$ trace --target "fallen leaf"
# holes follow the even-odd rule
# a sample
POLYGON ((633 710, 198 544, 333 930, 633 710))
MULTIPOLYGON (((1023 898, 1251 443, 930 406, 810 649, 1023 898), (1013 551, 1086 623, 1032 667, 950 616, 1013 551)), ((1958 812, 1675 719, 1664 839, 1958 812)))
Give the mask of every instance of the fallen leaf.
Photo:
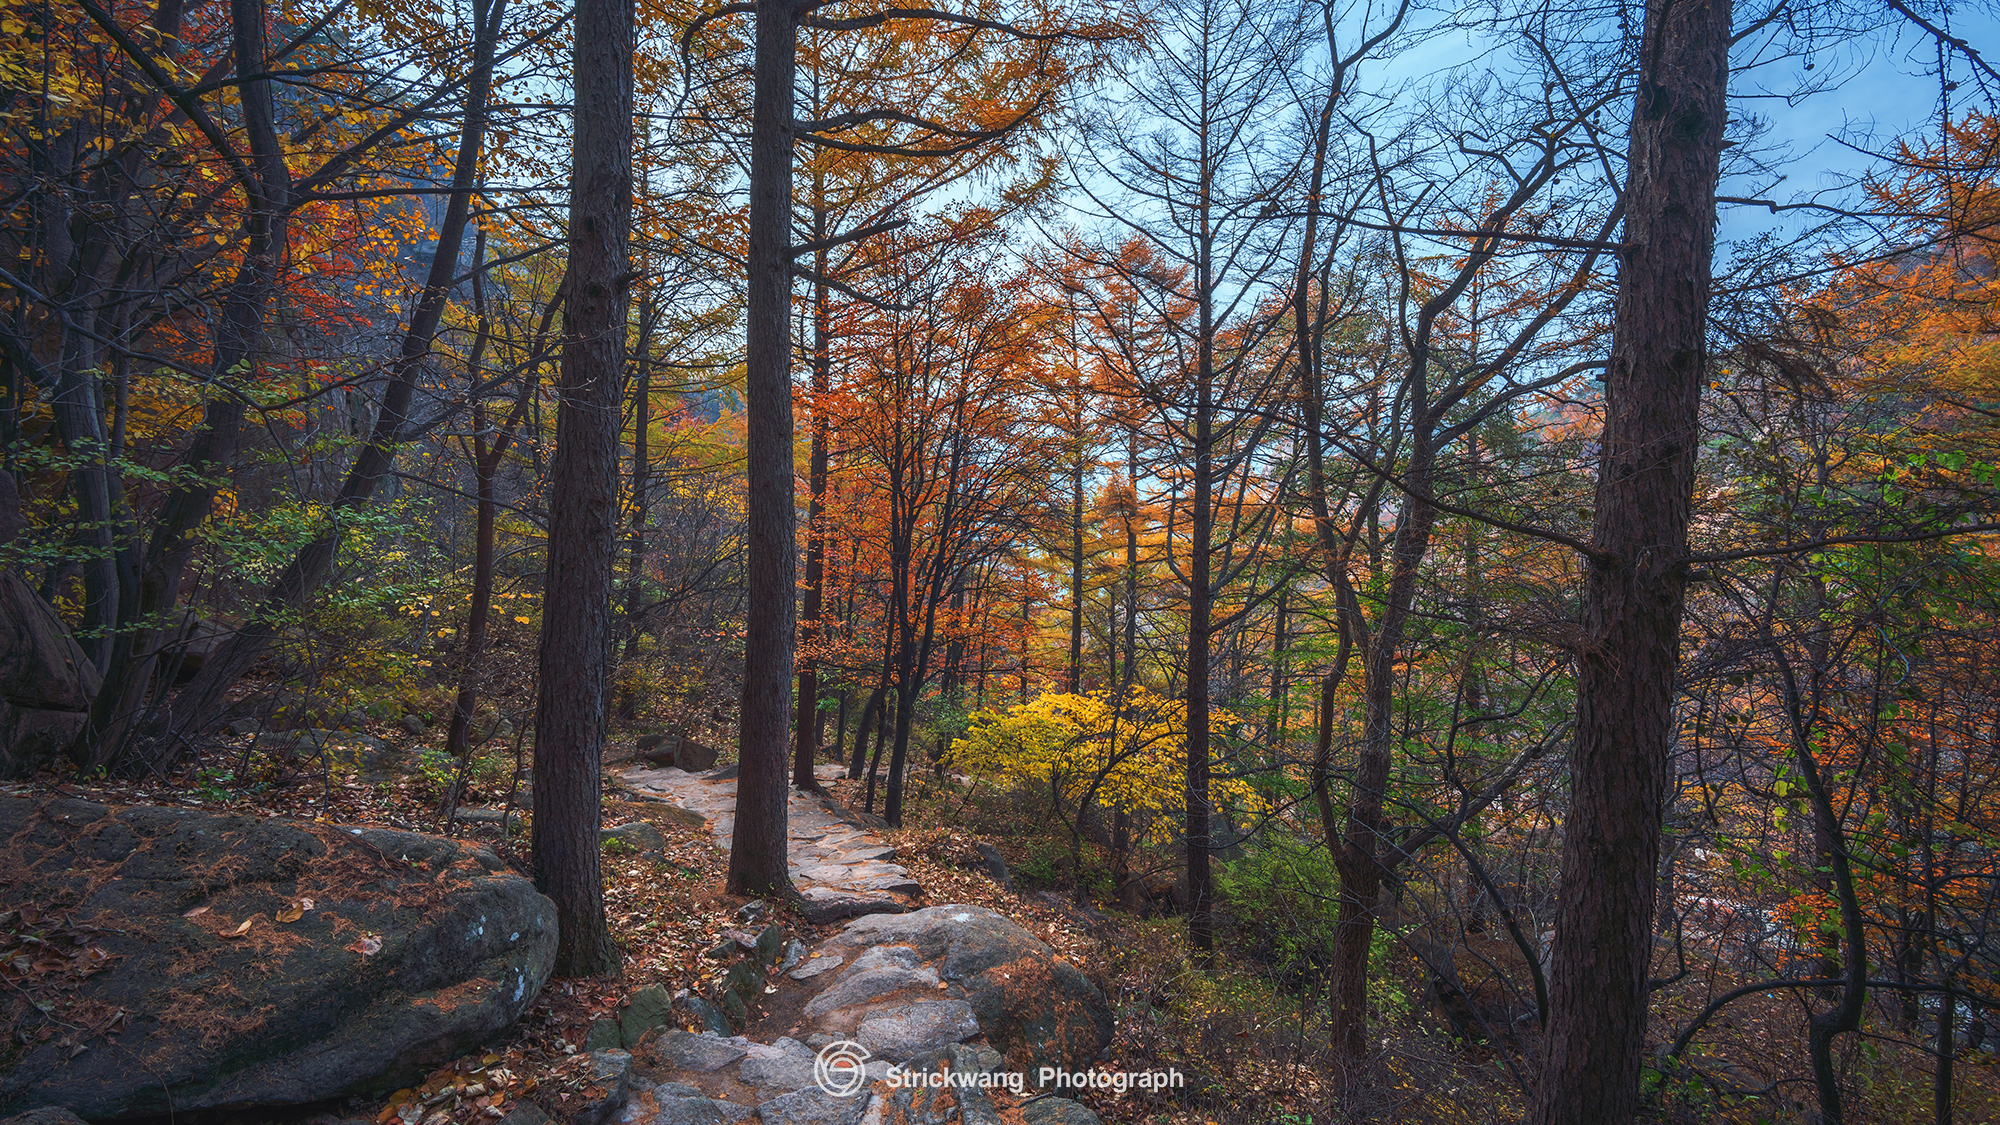
POLYGON ((200 906, 187 911, 182 916, 186 918, 193 918, 198 917, 209 912, 211 908, 208 906, 200 906))
POLYGON ((245 920, 240 926, 222 936, 229 938, 239 938, 245 936, 251 928, 254 922, 254 917, 245 920))
POLYGON ((382 944, 381 940, 378 936, 370 934, 364 934, 344 948, 348 951, 355 952, 365 956, 371 956, 380 951, 382 944))
POLYGON ((316 908, 314 900, 309 897, 302 897, 294 903, 302 912, 308 912, 312 911, 316 908))
POLYGON ((303 916, 303 911, 296 905, 290 905, 283 908, 276 914, 275 919, 278 923, 289 923, 297 921, 303 916))

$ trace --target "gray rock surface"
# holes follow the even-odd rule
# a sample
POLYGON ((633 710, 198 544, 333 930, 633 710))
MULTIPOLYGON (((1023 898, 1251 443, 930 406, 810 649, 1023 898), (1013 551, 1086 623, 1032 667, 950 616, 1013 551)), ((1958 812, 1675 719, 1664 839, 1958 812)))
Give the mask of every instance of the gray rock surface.
MULTIPOLYGON (((1031 1074, 1042 1065, 1084 1070, 1110 1042, 1113 1016, 1100 991, 1082 973, 1013 921, 981 907, 942 905, 903 915, 874 915, 850 921, 822 950, 844 951, 858 948, 907 946, 950 987, 950 995, 969 1003, 987 1039, 1019 1068, 1031 1074)), ((815 1002, 839 989, 863 962, 858 957, 815 1002)))
POLYGON ((848 1098, 837 1098, 813 1086, 760 1103, 756 1110, 763 1125, 858 1125, 867 1114, 871 1096, 864 1092, 848 1098))
POLYGON ((552 1119, 538 1106, 531 1102, 523 1101, 514 1103, 512 1107, 499 1121, 497 1125, 552 1125, 552 1119))
POLYGON ((654 1096, 649 1107, 641 1100, 629 1105, 620 1120, 625 1125, 726 1125, 752 1117, 756 1111, 751 1107, 712 1099, 697 1094, 693 1096, 654 1096))
POLYGON ((486 850, 433 836, 153 807, 111 808, 79 801, 0 798, 0 830, 16 875, 0 891, 0 910, 67 900, 66 924, 96 933, 90 943, 111 955, 108 968, 81 981, 73 997, 126 1010, 125 1030, 72 1058, 54 1041, 23 1053, 0 1078, 0 1114, 57 1104, 92 1119, 231 1107, 285 1105, 387 1090, 416 1078, 513 1022, 539 992, 552 967, 557 933, 554 906, 486 850), (289 923, 276 918, 309 897, 314 907, 289 923))
POLYGON ((734 1041, 707 1035, 696 1035, 675 1029, 668 1031, 652 1043, 652 1057, 662 1065, 685 1071, 704 1073, 717 1070, 744 1057, 747 1052, 744 1045, 734 1041))
POLYGON ((793 1091, 813 1084, 816 1051, 788 1037, 783 1037, 770 1046, 752 1045, 738 1068, 738 1075, 743 1083, 760 1088, 793 1091))
POLYGON ((589 1053, 590 1084, 586 1089, 599 1092, 585 1100, 570 1116, 570 1125, 600 1125, 613 1117, 626 1105, 631 1092, 632 1056, 625 1050, 607 1049, 589 1053))
POLYGON ((961 1000, 919 1001, 864 1018, 856 1028, 856 1040, 876 1056, 900 1062, 980 1034, 981 1028, 969 1004, 961 1000))
POLYGON ((1078 1102, 1062 1098, 1050 1097, 1029 1102, 1023 1109, 1021 1116, 1024 1125, 1101 1125, 1100 1118, 1092 1111, 1078 1102))
POLYGON ((990 878, 1004 888, 1011 887, 1010 872, 1004 858, 995 846, 985 841, 977 841, 974 846, 990 878))

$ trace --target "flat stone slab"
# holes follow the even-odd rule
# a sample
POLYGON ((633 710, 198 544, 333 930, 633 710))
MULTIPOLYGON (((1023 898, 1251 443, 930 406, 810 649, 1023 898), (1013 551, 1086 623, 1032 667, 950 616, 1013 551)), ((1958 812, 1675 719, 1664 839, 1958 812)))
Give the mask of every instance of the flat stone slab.
POLYGON ((818 1052, 788 1037, 779 1039, 769 1046, 753 1045, 737 1069, 743 1083, 760 1088, 794 1091, 814 1084, 814 1063, 818 1052))
POLYGON ((815 1087, 797 1091, 762 1103, 756 1109, 762 1125, 858 1125, 865 1119, 872 1098, 860 1096, 845 1098, 834 1097, 815 1087))
POLYGON ((865 1018, 857 1027, 856 1040, 877 1056, 901 1062, 980 1034, 980 1026, 969 1004, 962 1000, 921 1001, 865 1018))
MULTIPOLYGON (((897 853, 873 832, 855 825, 846 809, 826 797, 792 789, 788 807, 788 854, 793 882, 812 909, 813 921, 825 922, 877 913, 905 913, 923 889, 904 867, 890 862, 897 853)), ((733 830, 738 784, 735 777, 694 774, 674 768, 630 767, 618 775, 634 791, 701 816, 719 843, 729 847, 733 830)), ((842 775, 842 766, 816 766, 816 775, 827 781, 842 775)))
POLYGON ((654 1056, 662 1062, 681 1070, 697 1072, 712 1072, 745 1057, 747 1048, 732 1041, 706 1035, 697 1035, 676 1029, 669 1031, 655 1042, 653 1049, 654 1056))

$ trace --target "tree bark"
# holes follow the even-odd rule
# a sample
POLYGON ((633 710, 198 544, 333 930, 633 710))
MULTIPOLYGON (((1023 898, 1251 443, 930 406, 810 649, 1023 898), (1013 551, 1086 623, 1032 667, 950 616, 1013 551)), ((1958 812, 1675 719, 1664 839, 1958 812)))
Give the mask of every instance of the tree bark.
POLYGON ((730 894, 790 894, 793 890, 788 873, 787 772, 794 643, 796 565, 793 426, 790 379, 790 246, 797 0, 757 0, 750 156, 750 198, 746 330, 747 466, 746 533, 748 558, 745 667, 739 738, 739 786, 727 885, 730 894))
MULTIPOLYGON (((818 710, 820 688, 818 661, 811 647, 823 633, 825 554, 824 503, 829 467, 827 400, 830 390, 831 309, 829 288, 823 281, 813 288, 814 331, 812 372, 811 443, 808 472, 809 494, 800 644, 806 649, 799 662, 797 707, 792 785, 801 789, 822 791, 814 772, 821 727, 818 710)), ((815 240, 826 238, 825 209, 815 208, 815 240)), ((829 268, 826 251, 819 252, 816 262, 818 277, 825 279, 829 268)))
MULTIPOLYGON (((623 664, 636 660, 641 636, 646 524, 649 516, 648 491, 650 473, 651 365, 650 347, 653 328, 658 315, 657 301, 642 300, 634 376, 634 431, 632 457, 631 504, 627 540, 628 569, 625 594, 623 664)), ((629 723, 636 717, 637 693, 628 689, 619 693, 618 718, 629 723)))
POLYGON ((616 557, 622 380, 630 282, 628 247, 631 220, 634 22, 632 0, 578 0, 576 9, 575 96, 569 256, 569 284, 560 375, 556 450, 552 460, 533 782, 535 802, 532 835, 536 886, 557 905, 559 933, 555 973, 564 977, 616 974, 620 961, 606 926, 600 865, 601 759, 607 717, 614 562, 616 557))
POLYGON ((1549 1033, 1541 1080, 1528 1120, 1535 1125, 1625 1125, 1637 1110, 1645 1033, 1662 802, 1667 788, 1680 625, 1687 577, 1684 561, 1694 479, 1720 155, 1725 119, 1731 0, 1648 0, 1630 137, 1624 246, 1610 360, 1605 377, 1605 411, 1579 665, 1577 719, 1551 982, 1549 1033))

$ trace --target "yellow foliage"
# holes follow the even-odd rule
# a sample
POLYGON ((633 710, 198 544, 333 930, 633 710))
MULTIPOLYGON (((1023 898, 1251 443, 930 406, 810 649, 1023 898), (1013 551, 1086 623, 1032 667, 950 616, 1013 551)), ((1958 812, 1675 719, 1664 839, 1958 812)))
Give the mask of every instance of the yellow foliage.
MULTIPOLYGON (((1181 814, 1186 757, 1186 710, 1183 701, 1164 699, 1136 686, 1121 703, 1101 692, 1087 694, 1043 693, 1031 701, 1002 710, 984 710, 973 715, 966 736, 952 742, 952 759, 959 767, 999 780, 1050 786, 1069 804, 1085 799, 1097 784, 1095 799, 1105 806, 1158 815, 1149 819, 1164 824, 1181 814)), ((1238 779, 1216 778, 1211 783, 1212 800, 1246 810, 1261 808, 1262 800, 1252 788, 1238 779)), ((1218 708, 1210 712, 1211 737, 1219 737, 1241 719, 1218 708)))

